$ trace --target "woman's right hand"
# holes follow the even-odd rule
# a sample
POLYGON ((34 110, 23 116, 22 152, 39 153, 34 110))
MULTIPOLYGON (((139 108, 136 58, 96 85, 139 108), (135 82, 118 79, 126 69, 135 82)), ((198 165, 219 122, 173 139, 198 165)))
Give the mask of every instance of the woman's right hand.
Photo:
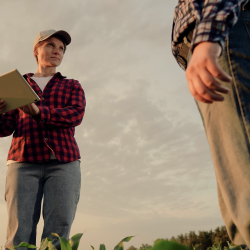
POLYGON ((3 101, 5 100, 0 99, 0 114, 2 114, 4 109, 6 105, 7 104, 3 101))

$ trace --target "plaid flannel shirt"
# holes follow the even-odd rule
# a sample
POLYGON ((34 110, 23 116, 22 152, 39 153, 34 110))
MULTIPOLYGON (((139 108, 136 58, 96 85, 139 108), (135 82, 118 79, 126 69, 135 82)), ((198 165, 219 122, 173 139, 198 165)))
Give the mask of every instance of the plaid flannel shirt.
POLYGON ((185 70, 187 66, 187 54, 189 49, 193 50, 195 46, 202 42, 208 41, 211 42, 218 42, 222 48, 230 30, 236 23, 242 6, 246 4, 249 0, 179 0, 179 2, 175 9, 172 33, 172 50, 173 54, 180 66, 185 70), (187 36, 191 33, 191 37, 187 36), (192 29, 194 32, 190 32, 192 29))
POLYGON ((50 160, 50 152, 52 151, 59 161, 64 162, 71 162, 80 159, 80 152, 74 137, 75 127, 81 123, 85 112, 85 96, 82 88, 78 81, 71 79, 67 79, 58 72, 51 79, 46 86, 43 92, 31 77, 32 73, 24 75, 24 77, 36 93, 37 93, 41 100, 36 103, 41 113, 39 117, 33 117, 24 113, 18 109, 13 110, 0 115, 0 137, 9 136, 14 132, 12 141, 7 160, 12 160, 20 162, 31 162, 42 163, 50 160))

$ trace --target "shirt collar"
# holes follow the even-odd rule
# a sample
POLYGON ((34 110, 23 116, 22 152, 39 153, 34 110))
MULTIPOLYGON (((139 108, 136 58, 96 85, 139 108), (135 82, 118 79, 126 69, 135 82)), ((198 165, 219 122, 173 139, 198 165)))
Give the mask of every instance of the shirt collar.
MULTIPOLYGON (((66 76, 63 76, 60 72, 56 72, 58 73, 55 73, 53 77, 58 77, 64 79, 62 78, 66 78, 66 76)), ((23 76, 26 78, 28 77, 29 78, 33 76, 35 74, 33 73, 28 73, 23 76)))

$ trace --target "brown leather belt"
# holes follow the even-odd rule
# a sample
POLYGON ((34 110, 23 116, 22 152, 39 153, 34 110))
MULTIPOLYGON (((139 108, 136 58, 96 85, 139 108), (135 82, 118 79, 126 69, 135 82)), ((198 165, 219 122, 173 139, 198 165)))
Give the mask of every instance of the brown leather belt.
POLYGON ((243 6, 242 5, 242 10, 250 10, 250 0, 248 3, 243 6))

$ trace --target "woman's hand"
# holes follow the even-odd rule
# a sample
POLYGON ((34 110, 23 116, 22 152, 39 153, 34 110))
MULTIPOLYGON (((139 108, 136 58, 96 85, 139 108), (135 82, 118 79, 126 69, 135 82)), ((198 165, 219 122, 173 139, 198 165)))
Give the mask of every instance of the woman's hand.
POLYGON ((39 109, 36 105, 37 104, 32 103, 30 104, 29 104, 19 108, 21 110, 25 113, 32 116, 38 116, 40 114, 40 110, 39 109))
POLYGON ((4 109, 6 105, 6 103, 4 102, 5 101, 0 99, 0 114, 2 114, 4 109))

